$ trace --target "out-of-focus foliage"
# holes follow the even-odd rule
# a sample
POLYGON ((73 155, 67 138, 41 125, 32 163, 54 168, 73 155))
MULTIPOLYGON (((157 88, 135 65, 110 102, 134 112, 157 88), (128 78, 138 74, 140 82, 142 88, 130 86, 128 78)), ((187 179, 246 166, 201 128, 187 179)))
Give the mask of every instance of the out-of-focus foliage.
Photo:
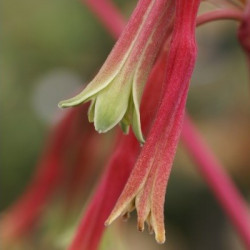
MULTIPOLYGON (((83 83, 93 75, 104 60, 110 49, 113 42, 108 34, 86 8, 79 1, 57 0, 52 1, 26 0, 21 1, 5 0, 1 2, 1 111, 1 181, 1 190, 4 190, 0 205, 2 209, 18 196, 30 176, 46 134, 48 126, 35 111, 33 104, 33 96, 39 79, 57 70, 69 72, 82 78, 83 83)), ((51 89, 49 91, 62 92, 60 99, 64 98, 66 94, 62 89, 51 89)), ((48 102, 45 95, 44 103, 48 102)), ((53 82, 48 83, 53 87, 53 82)), ((69 87, 72 82, 68 82, 69 87)))

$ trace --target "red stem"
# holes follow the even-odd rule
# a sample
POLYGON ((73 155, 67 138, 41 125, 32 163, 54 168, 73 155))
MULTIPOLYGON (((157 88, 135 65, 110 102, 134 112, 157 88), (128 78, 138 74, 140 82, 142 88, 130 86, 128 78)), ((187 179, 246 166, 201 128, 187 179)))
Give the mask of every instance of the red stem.
POLYGON ((86 4, 96 16, 112 35, 113 37, 117 39, 121 33, 121 32, 126 24, 126 22, 121 14, 117 9, 110 1, 111 0, 82 0, 82 2, 86 4))
POLYGON ((245 249, 250 249, 250 220, 249 209, 243 198, 238 191, 232 181, 216 158, 205 143, 190 119, 186 116, 182 132, 182 140, 185 145, 187 150, 192 157, 201 174, 214 194, 214 195, 226 213, 245 244, 247 248, 245 249))
POLYGON ((218 10, 205 13, 197 17, 197 26, 199 26, 208 22, 219 20, 223 20, 227 19, 230 20, 234 20, 241 21, 243 13, 242 12, 238 10, 228 9, 220 9, 222 10, 218 10))

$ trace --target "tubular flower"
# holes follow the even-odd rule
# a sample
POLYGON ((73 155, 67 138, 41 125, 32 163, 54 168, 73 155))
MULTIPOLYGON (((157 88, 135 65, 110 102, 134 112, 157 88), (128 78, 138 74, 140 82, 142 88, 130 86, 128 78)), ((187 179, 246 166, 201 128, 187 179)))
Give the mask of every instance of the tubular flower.
POLYGON ((94 122, 95 129, 99 132, 105 132, 109 130, 119 123, 125 133, 128 133, 130 123, 137 138, 141 143, 145 141, 142 134, 139 108, 143 89, 156 57, 163 43, 168 27, 169 19, 170 1, 162 0, 140 0, 128 24, 103 66, 95 77, 80 94, 68 100, 59 103, 59 107, 65 107, 74 106, 84 102, 91 101, 88 116, 90 122, 94 122))
MULTIPOLYGON (((69 249, 72 250, 84 249, 93 250, 97 249, 102 234, 105 228, 104 223, 111 212, 125 185, 136 161, 141 149, 136 139, 130 131, 127 137, 125 137, 118 133, 115 149, 112 155, 111 155, 104 174, 99 182, 95 192, 85 212, 82 220, 80 223, 71 245, 69 249)), ((165 47, 157 60, 150 75, 142 98, 141 109, 148 111, 146 112, 142 112, 141 119, 145 134, 147 135, 152 122, 152 119, 157 109, 165 73, 167 49, 165 47)), ((123 218, 127 218, 129 214, 124 214, 123 218)))
POLYGON ((200 2, 196 0, 185 2, 178 0, 176 2, 174 25, 172 38, 169 50, 167 66, 166 65, 165 93, 163 97, 156 116, 155 121, 150 131, 145 144, 141 152, 125 187, 106 223, 108 225, 119 216, 131 212, 135 207, 138 215, 138 230, 144 230, 144 222, 148 222, 149 230, 155 232, 155 237, 157 242, 162 243, 165 241, 164 216, 164 203, 166 187, 181 130, 188 87, 196 56, 196 47, 194 35, 197 10, 200 2))

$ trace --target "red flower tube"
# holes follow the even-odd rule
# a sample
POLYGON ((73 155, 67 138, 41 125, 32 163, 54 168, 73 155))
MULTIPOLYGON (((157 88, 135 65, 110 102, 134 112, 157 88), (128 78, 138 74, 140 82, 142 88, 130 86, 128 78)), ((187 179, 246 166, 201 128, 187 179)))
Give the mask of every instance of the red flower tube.
POLYGON ((174 28, 168 56, 166 71, 166 82, 163 97, 154 122, 140 155, 124 189, 106 223, 108 225, 119 216, 128 213, 135 207, 138 214, 138 226, 139 230, 143 230, 145 220, 149 224, 149 228, 154 231, 157 242, 162 243, 165 241, 165 235, 163 211, 166 187, 172 164, 182 126, 185 105, 189 83, 194 66, 196 55, 195 32, 196 16, 199 4, 198 0, 190 1, 184 1, 177 0, 175 10, 174 28))

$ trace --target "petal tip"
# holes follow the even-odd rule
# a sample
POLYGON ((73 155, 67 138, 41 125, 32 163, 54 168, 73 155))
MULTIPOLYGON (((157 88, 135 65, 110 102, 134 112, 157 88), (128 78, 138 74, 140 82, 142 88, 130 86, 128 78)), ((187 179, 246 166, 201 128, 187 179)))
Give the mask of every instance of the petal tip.
POLYGON ((138 221, 137 226, 138 231, 143 232, 144 230, 144 222, 142 221, 138 221))
POLYGON ((99 125, 101 124, 96 124, 96 122, 94 119, 94 126, 96 131, 101 134, 101 133, 105 133, 109 131, 111 128, 109 127, 99 125))
POLYGON ((159 233, 156 233, 155 236, 155 240, 156 240, 158 244, 164 244, 165 240, 165 233, 163 232, 159 233))
POLYGON ((63 101, 62 101, 58 103, 58 107, 62 109, 62 108, 66 108, 68 106, 64 104, 66 103, 63 101))
POLYGON ((104 224, 106 227, 110 225, 118 216, 111 214, 104 223, 104 224))
POLYGON ((105 227, 107 227, 111 224, 109 220, 106 220, 104 223, 105 227))

